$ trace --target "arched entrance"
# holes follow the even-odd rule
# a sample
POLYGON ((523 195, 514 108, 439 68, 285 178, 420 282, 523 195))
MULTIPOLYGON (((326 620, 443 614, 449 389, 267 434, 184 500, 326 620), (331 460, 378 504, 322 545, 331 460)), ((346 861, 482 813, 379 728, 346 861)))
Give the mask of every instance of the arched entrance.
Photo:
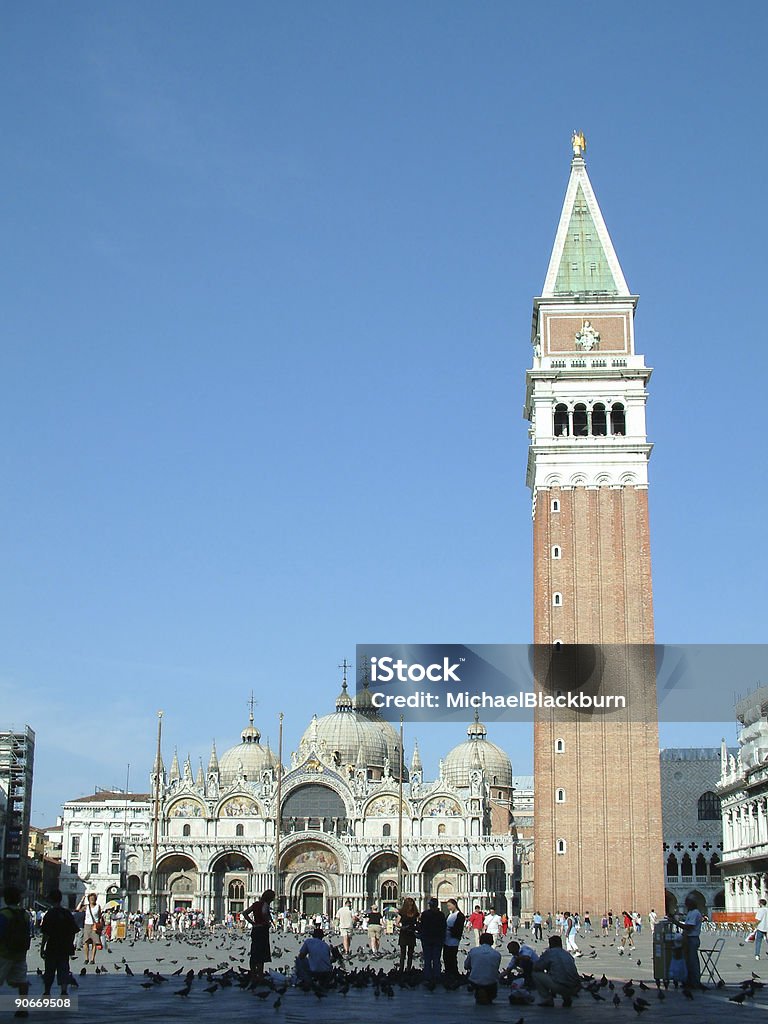
POLYGON ((217 920, 223 920, 228 913, 239 914, 245 909, 252 866, 249 860, 240 853, 230 852, 218 858, 211 866, 213 891, 213 911, 217 920))
POLYGON ((317 914, 326 914, 330 917, 331 913, 327 879, 321 875, 309 873, 295 878, 289 893, 289 905, 294 909, 311 917, 317 914))
POLYGON ((506 865, 500 858, 492 858, 487 862, 485 874, 485 889, 490 904, 496 911, 500 915, 507 913, 507 897, 506 893, 507 881, 506 865))
POLYGON ((440 901, 441 907, 444 911, 447 899, 452 897, 459 899, 467 892, 466 877, 466 868, 458 858, 449 854, 438 854, 428 859, 423 866, 422 871, 424 879, 425 896, 435 897, 440 901))
POLYGON ((165 858, 158 865, 157 892, 159 910, 192 909, 200 907, 199 876, 196 865, 189 857, 176 854, 165 858))
POLYGON ((140 886, 140 879, 138 875, 130 874, 127 879, 127 909, 129 913, 136 912, 139 908, 139 899, 138 894, 140 886))
POLYGON ((306 840, 288 848, 281 858, 281 874, 284 879, 283 886, 288 898, 288 909, 309 914, 325 913, 330 917, 335 913, 339 889, 340 868, 337 853, 324 844, 306 840))
POLYGON ((377 855, 370 863, 366 875, 366 896, 369 907, 375 902, 379 904, 380 908, 397 907, 399 896, 397 883, 398 875, 398 859, 396 855, 388 852, 377 855))

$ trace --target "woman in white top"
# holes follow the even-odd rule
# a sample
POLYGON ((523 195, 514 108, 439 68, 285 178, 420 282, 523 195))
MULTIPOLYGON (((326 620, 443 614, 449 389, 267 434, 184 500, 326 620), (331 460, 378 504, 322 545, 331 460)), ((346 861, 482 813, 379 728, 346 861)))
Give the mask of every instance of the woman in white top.
POLYGON ((103 927, 102 909, 98 903, 96 893, 92 893, 82 899, 77 909, 85 914, 83 930, 83 947, 85 954, 85 963, 95 964, 97 948, 101 948, 101 931, 103 927))

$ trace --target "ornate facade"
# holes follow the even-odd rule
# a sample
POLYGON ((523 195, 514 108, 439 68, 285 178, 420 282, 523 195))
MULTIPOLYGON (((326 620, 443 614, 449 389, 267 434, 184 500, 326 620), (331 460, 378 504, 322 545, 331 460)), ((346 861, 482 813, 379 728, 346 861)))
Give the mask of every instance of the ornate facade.
MULTIPOLYGON (((467 739, 448 753, 435 780, 425 780, 417 745, 403 781, 402 846, 402 894, 398 890, 398 839, 400 795, 398 733, 373 712, 364 690, 354 702, 344 681, 333 714, 313 718, 282 774, 280 811, 277 806, 278 764, 276 755, 264 745, 251 717, 239 743, 218 757, 214 745, 207 769, 194 772, 188 758, 182 766, 175 755, 167 772, 162 760, 153 768, 149 795, 101 794, 65 804, 62 887, 72 898, 87 885, 108 898, 118 892, 122 871, 132 908, 149 909, 152 892, 154 794, 159 790, 157 861, 158 908, 188 906, 221 917, 229 911, 237 912, 275 882, 276 821, 280 818, 280 887, 284 905, 292 909, 333 914, 344 899, 361 909, 376 900, 385 905, 397 905, 402 895, 413 895, 420 903, 433 894, 443 901, 453 895, 466 904, 479 897, 508 913, 519 906, 518 854, 521 841, 512 811, 514 783, 509 757, 487 737, 486 727, 476 719, 467 729, 467 739), (88 861, 89 851, 113 851, 110 857, 88 861), (73 849, 77 852, 76 871, 70 871, 73 849), (127 805, 133 814, 126 825, 127 805)), ((529 807, 532 795, 523 793, 520 800, 529 807)))
POLYGON ((768 899, 768 687, 762 686, 736 705, 736 716, 742 727, 739 736, 739 750, 735 755, 728 752, 723 742, 721 757, 721 774, 716 788, 721 800, 723 833, 722 873, 725 890, 725 906, 727 911, 753 918, 759 899, 768 899))

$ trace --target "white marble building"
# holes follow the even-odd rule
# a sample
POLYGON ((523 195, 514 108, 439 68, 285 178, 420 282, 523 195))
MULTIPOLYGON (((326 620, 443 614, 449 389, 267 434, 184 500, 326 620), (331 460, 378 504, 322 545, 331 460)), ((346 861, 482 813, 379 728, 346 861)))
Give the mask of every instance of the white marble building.
MULTIPOLYGON (((430 896, 458 898, 464 907, 478 897, 509 913, 518 909, 520 884, 514 874, 522 841, 512 810, 514 785, 510 757, 488 738, 485 726, 477 720, 467 728, 467 738, 441 760, 438 778, 426 782, 417 746, 404 778, 402 895, 398 890, 399 737, 394 728, 375 713, 366 690, 353 700, 344 681, 333 713, 311 721, 282 776, 280 883, 285 905, 297 910, 334 912, 347 898, 360 910, 375 900, 391 906, 410 893, 421 903, 430 896)), ((87 888, 107 899, 126 885, 131 907, 148 909, 151 903, 155 793, 159 786, 157 890, 159 908, 186 906, 221 915, 242 909, 267 887, 274 887, 278 768, 276 754, 262 743, 252 714, 239 742, 220 756, 213 747, 207 769, 194 772, 188 758, 181 766, 175 754, 168 771, 161 760, 152 773, 149 794, 98 793, 67 802, 64 806, 62 888, 71 903, 87 888)), ((518 798, 530 819, 532 795, 523 789, 518 798)))
POLYGON ((741 725, 738 753, 734 756, 723 747, 721 759, 721 775, 716 789, 721 799, 724 843, 722 863, 726 910, 753 918, 759 899, 768 897, 768 687, 764 685, 736 704, 736 716, 741 725))

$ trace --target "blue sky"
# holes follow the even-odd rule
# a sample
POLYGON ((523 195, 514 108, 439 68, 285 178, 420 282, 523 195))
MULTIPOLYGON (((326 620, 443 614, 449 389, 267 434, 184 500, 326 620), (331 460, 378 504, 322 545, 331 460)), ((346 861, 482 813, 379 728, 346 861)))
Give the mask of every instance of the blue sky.
MULTIPOLYGON (((63 800, 103 785, 146 785, 158 707, 165 709, 165 750, 206 756, 214 735, 220 751, 237 741, 254 688, 257 725, 275 744, 277 712, 286 711, 286 751, 293 750, 313 711, 330 711, 341 680, 337 664, 360 642, 527 642, 531 634, 531 531, 523 402, 532 299, 541 289, 568 176, 571 129, 586 131, 590 175, 630 287, 640 294, 636 341, 654 370, 649 415, 656 636, 666 642, 759 642, 765 637, 765 403, 757 385, 767 371, 764 319, 766 133, 755 114, 764 106, 765 11, 756 4, 590 5, 497 3, 79 4, 6 4, 2 34, 3 153, 0 170, 4 292, 1 355, 0 703, 3 728, 30 723, 38 735, 34 823, 50 823, 63 800)), ((490 736, 506 746, 519 773, 531 770, 529 729, 495 726, 490 736)), ((418 736, 429 772, 463 734, 453 726, 436 726, 418 736)), ((716 743, 721 727, 678 728, 665 743, 716 743)), ((727 680, 736 692, 758 680, 727 680)))

